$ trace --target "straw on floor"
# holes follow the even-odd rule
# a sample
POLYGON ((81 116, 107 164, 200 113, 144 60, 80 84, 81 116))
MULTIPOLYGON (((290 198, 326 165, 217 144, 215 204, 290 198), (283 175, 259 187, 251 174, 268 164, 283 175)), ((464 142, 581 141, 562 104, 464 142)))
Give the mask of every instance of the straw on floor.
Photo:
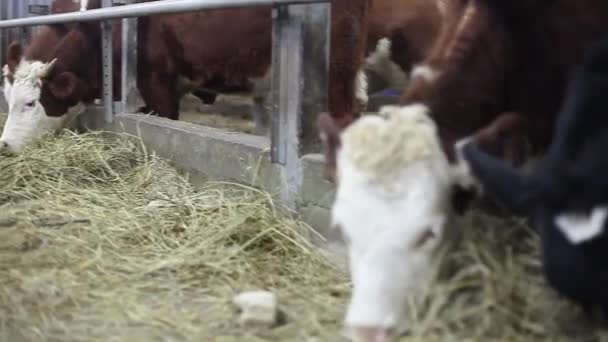
MULTIPOLYGON (((328 260, 309 240, 312 231, 305 224, 287 217, 269 194, 244 186, 211 183, 203 189, 195 189, 178 172, 161 159, 140 149, 136 138, 97 132, 77 134, 66 131, 46 138, 19 156, 0 156, 0 341, 340 341, 340 328, 349 293, 348 274, 328 260), (238 291, 265 288, 277 292, 285 321, 273 328, 240 328, 230 301, 238 291)), ((549 291, 540 275, 536 236, 517 220, 500 220, 478 213, 469 216, 464 241, 450 257, 449 276, 432 289, 420 309, 411 311, 411 329, 402 341, 588 341, 606 339, 607 335, 581 318, 579 310, 549 291)))

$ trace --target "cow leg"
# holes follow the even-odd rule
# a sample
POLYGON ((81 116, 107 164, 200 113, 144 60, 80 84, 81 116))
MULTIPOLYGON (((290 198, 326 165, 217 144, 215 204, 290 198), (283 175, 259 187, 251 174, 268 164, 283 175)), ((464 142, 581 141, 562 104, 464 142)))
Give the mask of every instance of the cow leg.
POLYGON ((527 122, 521 114, 513 112, 506 112, 499 115, 493 122, 476 133, 474 139, 481 148, 497 157, 507 161, 514 166, 519 166, 523 164, 526 159, 526 137, 528 134, 527 122))
POLYGON ((179 97, 177 87, 177 77, 159 73, 160 72, 147 72, 142 78, 140 85, 141 92, 148 109, 156 113, 160 116, 175 120, 179 119, 179 97))
POLYGON ((505 162, 490 155, 484 152, 477 147, 475 143, 462 141, 457 144, 458 154, 463 160, 458 162, 464 162, 468 166, 473 177, 481 184, 483 189, 490 193, 497 199, 515 212, 525 214, 528 209, 528 196, 532 190, 530 182, 527 177, 520 174, 505 162))
POLYGON ((329 84, 328 88, 329 112, 339 127, 343 128, 347 126, 357 118, 364 106, 367 96, 367 80, 359 75, 364 75, 366 45, 367 41, 367 25, 370 7, 370 0, 344 0, 332 2, 332 22, 330 42, 329 84), (362 96, 356 96, 361 93, 362 88, 366 93, 362 96))
POLYGON ((201 99, 204 104, 210 105, 214 104, 217 98, 218 94, 211 92, 210 92, 203 90, 195 90, 191 92, 193 93, 192 94, 200 99, 201 99))
POLYGON ((269 137, 270 131, 270 120, 271 112, 270 97, 269 97, 271 86, 271 82, 270 73, 267 73, 266 75, 260 78, 251 79, 253 86, 252 94, 253 92, 253 100, 252 117, 255 124, 255 130, 257 135, 265 136, 269 137))
POLYGON ((269 100, 267 96, 263 97, 254 97, 253 102, 252 114, 255 125, 255 131, 257 135, 265 136, 269 137, 270 131, 270 113, 269 111, 270 107, 268 102, 269 100))

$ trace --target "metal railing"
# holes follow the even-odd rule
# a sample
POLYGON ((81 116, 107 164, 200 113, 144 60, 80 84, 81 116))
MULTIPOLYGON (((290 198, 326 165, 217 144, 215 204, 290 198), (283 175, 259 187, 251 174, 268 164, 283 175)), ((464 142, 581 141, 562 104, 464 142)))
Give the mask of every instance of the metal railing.
POLYGON ((74 22, 97 21, 116 19, 131 18, 160 14, 177 13, 215 9, 222 9, 244 7, 276 6, 285 5, 310 4, 327 2, 330 0, 166 0, 156 2, 144 3, 108 8, 94 9, 83 12, 74 12, 26 18, 15 19, 0 21, 0 29, 41 25, 57 24, 74 22))
POLYGON ((126 0, 127 5, 107 8, 112 5, 112 0, 103 0, 103 8, 79 12, 74 12, 0 21, 0 30, 9 28, 90 21, 100 21, 102 30, 103 101, 106 122, 112 123, 115 114, 112 90, 112 38, 109 20, 122 18, 122 91, 121 110, 133 110, 135 97, 131 95, 137 91, 136 77, 137 45, 137 17, 159 14, 179 13, 203 10, 267 6, 273 7, 272 17, 273 25, 271 96, 272 101, 271 128, 271 160, 281 168, 281 197, 288 206, 295 207, 295 193, 301 184, 300 157, 304 152, 310 152, 310 137, 317 135, 312 130, 314 119, 319 112, 327 109, 327 99, 329 43, 330 0, 168 0, 131 5, 132 0, 126 0))

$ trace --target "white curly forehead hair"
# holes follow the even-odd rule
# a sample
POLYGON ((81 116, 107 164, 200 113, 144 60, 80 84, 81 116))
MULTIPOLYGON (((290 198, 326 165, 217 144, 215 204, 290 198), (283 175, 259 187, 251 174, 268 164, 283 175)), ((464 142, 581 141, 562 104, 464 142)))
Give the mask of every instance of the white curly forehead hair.
POLYGON ((426 288, 437 272, 449 238, 455 231, 452 227, 450 197, 455 178, 453 168, 449 163, 442 149, 436 126, 425 105, 384 106, 378 115, 364 116, 340 133, 328 125, 329 120, 327 116, 319 120, 328 162, 335 158, 337 190, 331 213, 332 224, 340 229, 348 246, 353 292, 346 316, 345 323, 351 338, 357 341, 388 341, 403 318, 402 310, 407 298, 416 295, 421 288, 426 288))
POLYGON ((441 151, 437 136, 435 123, 428 115, 427 107, 419 105, 404 107, 386 106, 381 109, 378 116, 372 115, 365 116, 348 127, 342 135, 342 147, 340 153, 341 158, 369 177, 371 181, 382 183, 390 182, 395 176, 410 164, 417 161, 443 155, 441 151))

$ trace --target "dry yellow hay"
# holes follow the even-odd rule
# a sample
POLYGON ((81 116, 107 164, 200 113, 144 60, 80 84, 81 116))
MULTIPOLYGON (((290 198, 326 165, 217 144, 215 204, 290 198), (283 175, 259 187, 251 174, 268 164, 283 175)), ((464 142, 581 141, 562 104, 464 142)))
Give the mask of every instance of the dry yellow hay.
MULTIPOLYGON (((45 140, 17 157, 0 157, 0 341, 337 341, 349 290, 347 274, 327 261, 307 239, 311 232, 303 223, 285 217, 268 194, 244 186, 215 184, 196 190, 170 166, 153 155, 140 152, 134 139, 118 139, 110 134, 64 132, 45 140), (286 315, 285 323, 272 329, 239 327, 230 300, 239 290, 268 289, 278 292, 280 306, 286 315), (153 210, 145 209, 151 201, 165 205, 153 210)), ((451 259, 452 276, 433 289, 426 305, 414 317, 411 334, 402 341, 600 341, 602 337, 580 318, 580 312, 547 289, 540 275, 536 236, 515 220, 498 220, 478 214, 470 216, 465 241, 451 259)))

